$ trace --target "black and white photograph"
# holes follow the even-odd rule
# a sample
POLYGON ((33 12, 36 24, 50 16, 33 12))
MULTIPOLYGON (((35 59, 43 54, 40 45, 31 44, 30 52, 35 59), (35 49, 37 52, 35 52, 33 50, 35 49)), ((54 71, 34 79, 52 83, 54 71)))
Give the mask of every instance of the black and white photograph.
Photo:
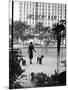
POLYGON ((52 3, 36 1, 28 1, 13 0, 9 0, 9 89, 19 89, 28 88, 45 87, 62 86, 66 86, 66 65, 67 67, 66 60, 66 33, 67 27, 66 28, 67 15, 66 17, 67 9, 67 4, 59 3, 52 3))

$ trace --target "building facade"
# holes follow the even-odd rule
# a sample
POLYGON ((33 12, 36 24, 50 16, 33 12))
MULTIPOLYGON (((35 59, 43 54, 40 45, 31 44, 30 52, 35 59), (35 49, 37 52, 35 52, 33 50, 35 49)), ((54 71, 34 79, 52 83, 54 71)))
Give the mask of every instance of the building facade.
POLYGON ((25 1, 21 2, 15 2, 19 4, 19 6, 18 4, 19 8, 18 11, 19 9, 18 13, 19 11, 18 15, 18 19, 23 22, 25 22, 29 25, 31 25, 31 27, 35 27, 36 23, 39 22, 43 23, 44 26, 48 26, 52 27, 53 24, 60 21, 61 20, 65 20, 66 18, 66 4, 51 3, 36 2, 30 2, 25 1))

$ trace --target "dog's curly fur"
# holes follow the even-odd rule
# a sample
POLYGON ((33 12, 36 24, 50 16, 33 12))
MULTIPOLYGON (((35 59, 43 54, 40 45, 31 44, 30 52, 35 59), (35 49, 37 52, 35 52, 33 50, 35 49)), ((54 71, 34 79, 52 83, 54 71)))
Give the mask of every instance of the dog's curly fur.
POLYGON ((37 57, 37 63, 42 64, 42 58, 45 56, 41 55, 41 57, 37 57))

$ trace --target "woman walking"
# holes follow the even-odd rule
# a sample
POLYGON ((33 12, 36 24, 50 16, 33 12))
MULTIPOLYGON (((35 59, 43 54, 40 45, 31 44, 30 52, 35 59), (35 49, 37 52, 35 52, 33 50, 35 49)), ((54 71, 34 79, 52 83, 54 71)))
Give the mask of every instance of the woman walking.
POLYGON ((34 46, 32 42, 30 42, 30 44, 28 48, 28 52, 30 61, 30 64, 32 64, 33 55, 33 51, 36 52, 34 48, 34 46))

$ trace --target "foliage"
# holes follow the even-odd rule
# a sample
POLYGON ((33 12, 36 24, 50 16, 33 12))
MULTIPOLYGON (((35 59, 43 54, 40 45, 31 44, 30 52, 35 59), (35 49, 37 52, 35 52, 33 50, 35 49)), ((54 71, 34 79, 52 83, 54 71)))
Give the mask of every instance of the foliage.
POLYGON ((39 22, 37 24, 36 22, 35 28, 35 32, 40 34, 41 31, 43 31, 43 23, 39 22))
POLYGON ((48 75, 42 72, 40 72, 36 74, 32 72, 33 75, 31 81, 36 83, 35 84, 37 88, 39 86, 41 87, 42 86, 42 87, 45 87, 45 86, 58 86, 58 85, 66 85, 66 72, 63 72, 58 75, 56 72, 55 74, 52 75, 50 77, 46 75, 48 75), (62 80, 61 80, 62 77, 62 80), (62 81, 63 80, 63 81, 62 81))
MULTIPOLYGON (((9 88, 12 89, 13 87, 14 82, 18 77, 19 75, 20 77, 21 73, 22 73, 26 70, 21 70, 20 64, 20 60, 18 58, 20 50, 21 49, 13 49, 13 53, 11 49, 10 48, 9 55, 9 88)), ((21 54, 21 53, 20 52, 20 54, 21 54)))
MULTIPOLYGON (((15 21, 13 24, 13 36, 14 40, 16 37, 17 41, 20 37, 21 40, 24 40, 24 36, 25 30, 30 26, 25 23, 27 22, 15 21)), ((11 33, 12 29, 12 25, 9 25, 9 30, 11 35, 12 33, 12 31, 11 33)))
POLYGON ((66 30, 65 26, 62 19, 61 21, 60 21, 60 22, 53 25, 53 29, 52 30, 53 34, 56 38, 57 42, 57 71, 59 75, 59 70, 60 66, 59 68, 60 58, 60 49, 61 41, 62 33, 64 37, 64 33, 62 32, 67 32, 64 30, 66 30))
POLYGON ((60 33, 60 36, 62 31, 63 33, 64 38, 66 34, 66 28, 64 24, 66 23, 64 22, 66 21, 62 20, 61 20, 59 25, 59 23, 55 23, 53 26, 52 33, 53 33, 53 37, 54 35, 57 40, 57 35, 59 35, 60 33))

